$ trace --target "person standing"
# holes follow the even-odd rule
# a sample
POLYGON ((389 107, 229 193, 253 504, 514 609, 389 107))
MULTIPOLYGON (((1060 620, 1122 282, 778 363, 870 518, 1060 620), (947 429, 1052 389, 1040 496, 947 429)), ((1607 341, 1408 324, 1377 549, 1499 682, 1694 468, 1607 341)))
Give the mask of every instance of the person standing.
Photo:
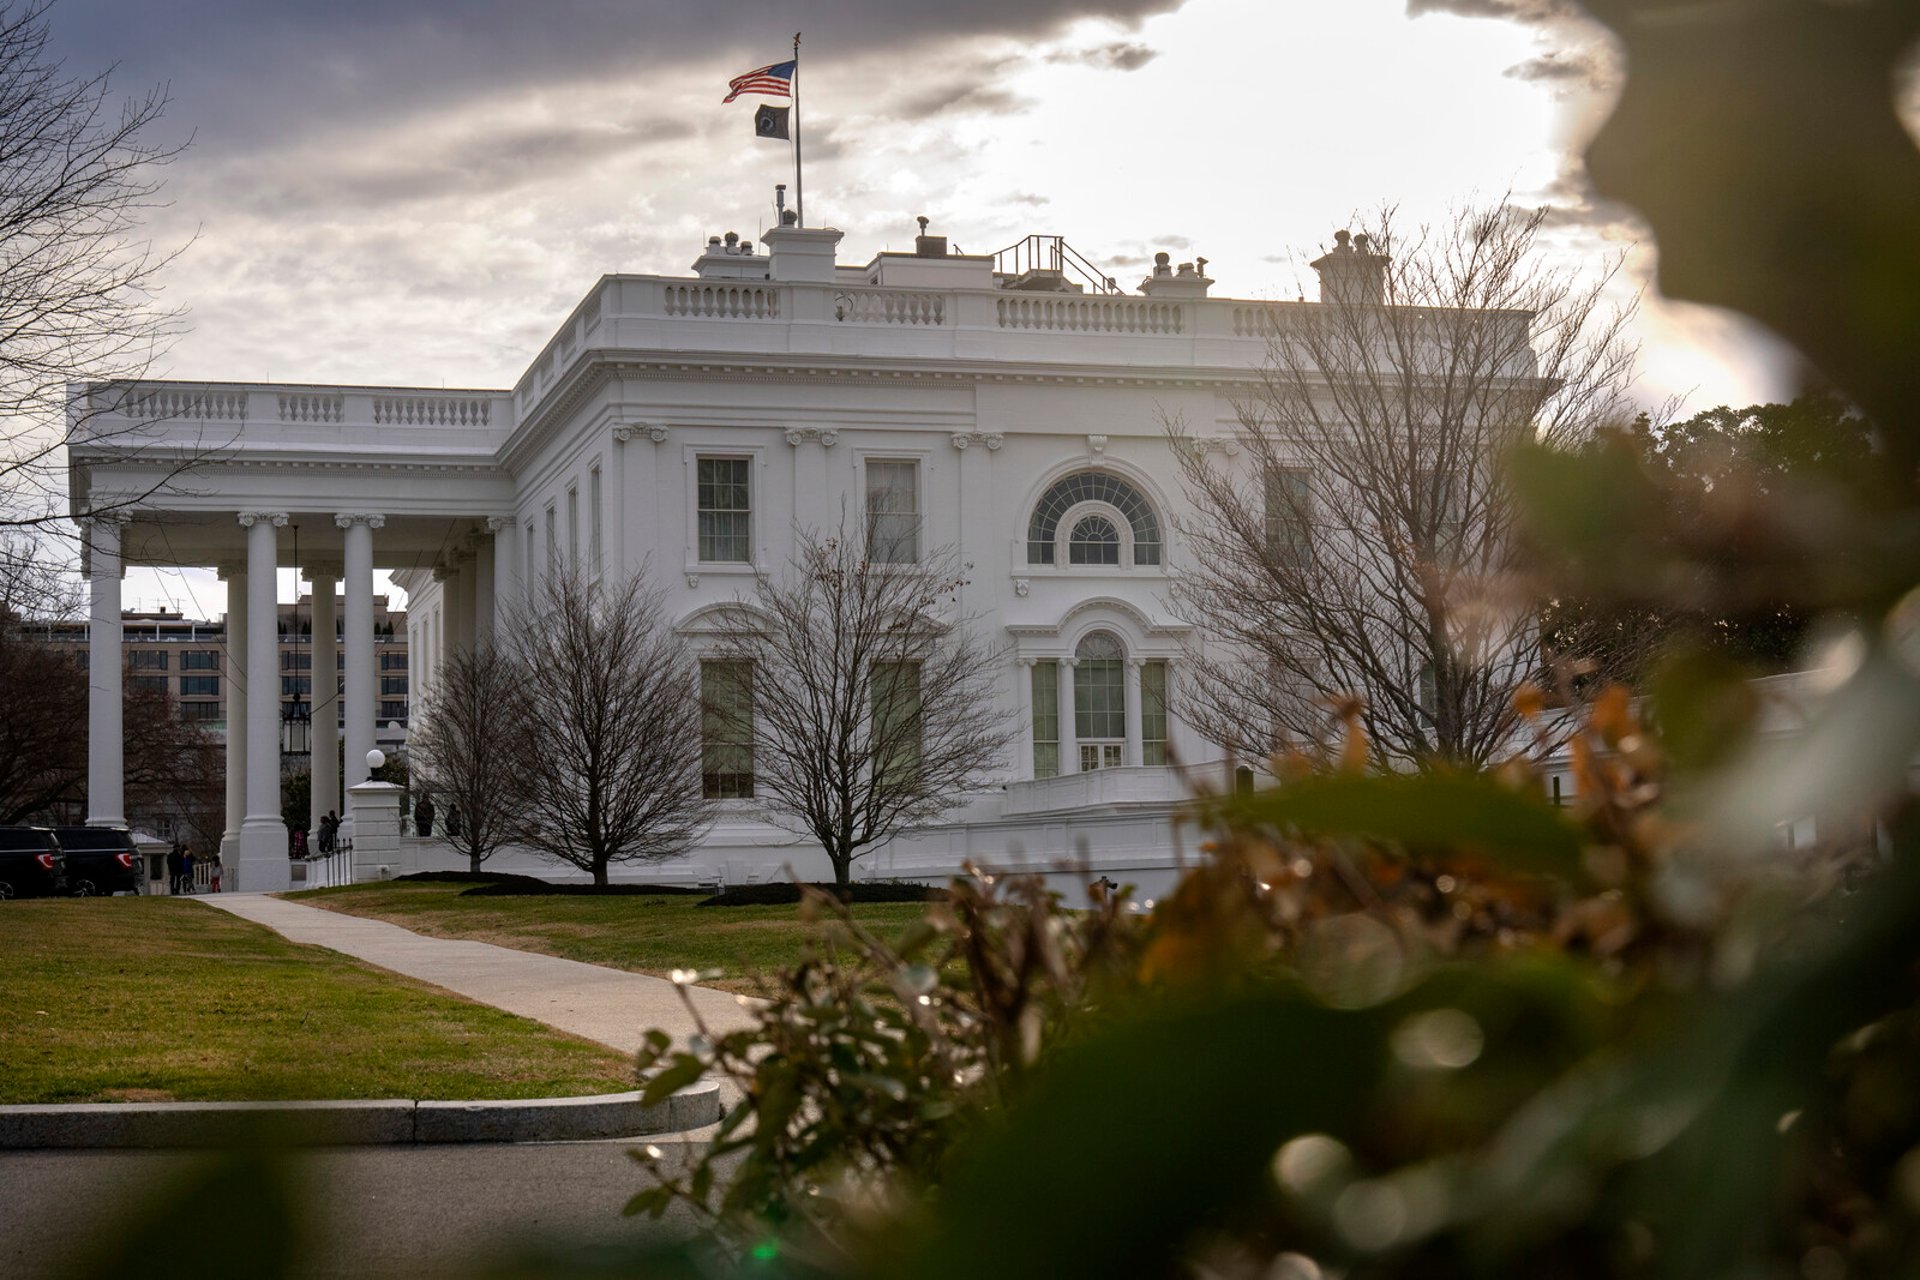
POLYGON ((189 847, 183 851, 181 859, 181 893, 192 894, 194 890, 194 874, 195 860, 189 847))
POLYGON ((181 892, 183 846, 177 840, 166 856, 168 887, 169 894, 177 894, 181 892))
POLYGON ((222 892, 222 877, 223 863, 217 851, 212 857, 211 868, 211 892, 216 893, 222 892))
POLYGON ((435 810, 429 794, 423 792, 415 808, 416 833, 421 837, 431 837, 435 810))

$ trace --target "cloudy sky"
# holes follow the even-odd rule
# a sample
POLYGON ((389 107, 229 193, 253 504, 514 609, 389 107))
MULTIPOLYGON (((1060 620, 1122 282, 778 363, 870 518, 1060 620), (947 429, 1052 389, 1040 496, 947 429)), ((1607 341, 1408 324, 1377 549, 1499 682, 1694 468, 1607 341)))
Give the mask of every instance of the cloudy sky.
MULTIPOLYGON (((507 387, 594 279, 607 271, 684 273, 708 235, 733 229, 753 239, 772 220, 771 185, 791 178, 788 149, 751 136, 752 99, 720 105, 730 76, 787 56, 793 30, 802 30, 808 221, 843 228, 842 261, 910 244, 918 213, 969 252, 997 249, 1031 232, 1056 233, 1130 285, 1158 250, 1208 258, 1218 295, 1290 298, 1307 286, 1305 263, 1357 211, 1395 202, 1403 226, 1502 195, 1555 206, 1552 251, 1585 270, 1624 252, 1631 284, 1649 279, 1654 247, 1623 210, 1594 206, 1573 157, 1618 80, 1617 57, 1598 31, 1554 16, 1553 0, 747 0, 718 5, 660 0, 59 0, 52 12, 55 48, 75 73, 114 63, 121 91, 170 86, 166 128, 192 144, 172 168, 153 230, 162 246, 194 241, 167 276, 167 300, 188 308, 190 326, 165 371, 183 378, 507 387)), ((1780 352, 1732 317, 1649 299, 1642 309, 1643 400, 1681 393, 1695 409, 1764 398, 1790 389, 1780 352)))

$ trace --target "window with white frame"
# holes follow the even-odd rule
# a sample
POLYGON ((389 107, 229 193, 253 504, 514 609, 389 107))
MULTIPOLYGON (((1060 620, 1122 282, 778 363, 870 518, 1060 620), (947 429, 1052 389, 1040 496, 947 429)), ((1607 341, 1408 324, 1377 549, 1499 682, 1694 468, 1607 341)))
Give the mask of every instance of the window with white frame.
POLYGON ((1120 640, 1110 632, 1096 630, 1082 639, 1076 648, 1077 665, 1074 675, 1074 712, 1080 771, 1117 767, 1123 763, 1126 734, 1125 650, 1120 640))
POLYGON ((603 572, 603 524, 602 471, 596 464, 589 472, 589 572, 597 577, 603 572))
POLYGON ((1069 563, 1087 565, 1116 565, 1120 563, 1121 541, 1119 531, 1113 522, 1104 515, 1088 514, 1076 520, 1069 536, 1069 563))
POLYGON ((751 561, 751 459, 744 457, 701 457, 697 459, 696 486, 698 560, 705 562, 731 562, 746 563, 751 561))
POLYGON ((920 557, 919 465, 916 460, 869 458, 865 465, 868 558, 877 563, 917 563, 920 557))
POLYGON ((577 573, 583 568, 580 557, 580 505, 578 485, 568 485, 566 493, 567 525, 567 565, 570 571, 577 573))
POLYGON ((1028 564, 1055 565, 1061 562, 1059 544, 1065 523, 1068 564, 1158 566, 1162 559, 1162 538, 1156 513, 1138 487, 1105 471, 1084 471, 1071 474, 1051 484, 1035 505, 1028 525, 1028 564), (1105 540, 1108 530, 1113 534, 1111 545, 1105 540), (1089 521, 1104 521, 1104 528, 1089 521), (1082 554, 1096 558, 1076 559, 1082 554))
POLYGON ((1036 662, 1031 669, 1031 692, 1033 747, 1033 772, 1036 779, 1053 777, 1059 774, 1060 727, 1059 704, 1059 664, 1050 659, 1036 662))
POLYGON ((702 795, 710 799, 750 799, 754 796, 753 723, 753 667, 745 662, 703 661, 700 665, 702 709, 702 795))
POLYGON ((911 661, 875 662, 872 673, 870 714, 872 765, 877 782, 911 788, 920 768, 922 743, 920 665, 911 661))
POLYGON ((1147 660, 1140 667, 1141 730, 1141 763, 1145 765, 1164 765, 1168 763, 1169 718, 1168 709, 1167 664, 1165 660, 1147 660))
POLYGON ((1264 487, 1265 529, 1268 552, 1279 564, 1296 568, 1304 565, 1310 557, 1313 514, 1312 498, 1308 473, 1299 468, 1273 468, 1266 473, 1264 487))

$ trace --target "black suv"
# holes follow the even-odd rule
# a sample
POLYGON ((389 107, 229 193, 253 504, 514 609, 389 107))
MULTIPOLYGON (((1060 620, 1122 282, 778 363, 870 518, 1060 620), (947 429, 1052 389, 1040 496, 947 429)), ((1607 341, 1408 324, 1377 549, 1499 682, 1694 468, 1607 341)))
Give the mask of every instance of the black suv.
POLYGON ((0 828, 0 898, 53 896, 65 893, 67 886, 64 854, 55 833, 44 828, 14 826, 0 828))
POLYGON ((66 855, 67 890, 77 896, 125 892, 139 893, 142 885, 142 860, 132 840, 130 831, 124 827, 61 827, 53 831, 66 855))

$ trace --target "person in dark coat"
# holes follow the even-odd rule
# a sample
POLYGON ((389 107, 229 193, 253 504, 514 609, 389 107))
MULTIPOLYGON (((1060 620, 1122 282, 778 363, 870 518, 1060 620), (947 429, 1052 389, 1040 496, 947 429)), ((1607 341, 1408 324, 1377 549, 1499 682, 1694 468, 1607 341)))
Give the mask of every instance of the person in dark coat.
POLYGON ((461 822, 461 814, 457 804, 450 803, 444 824, 447 836, 453 839, 458 839, 462 833, 461 822))
POLYGON ((182 893, 183 846, 176 842, 166 857, 169 892, 175 894, 182 893))
POLYGON ((431 836, 435 810, 429 794, 423 793, 415 808, 416 829, 419 836, 424 837, 431 836))

